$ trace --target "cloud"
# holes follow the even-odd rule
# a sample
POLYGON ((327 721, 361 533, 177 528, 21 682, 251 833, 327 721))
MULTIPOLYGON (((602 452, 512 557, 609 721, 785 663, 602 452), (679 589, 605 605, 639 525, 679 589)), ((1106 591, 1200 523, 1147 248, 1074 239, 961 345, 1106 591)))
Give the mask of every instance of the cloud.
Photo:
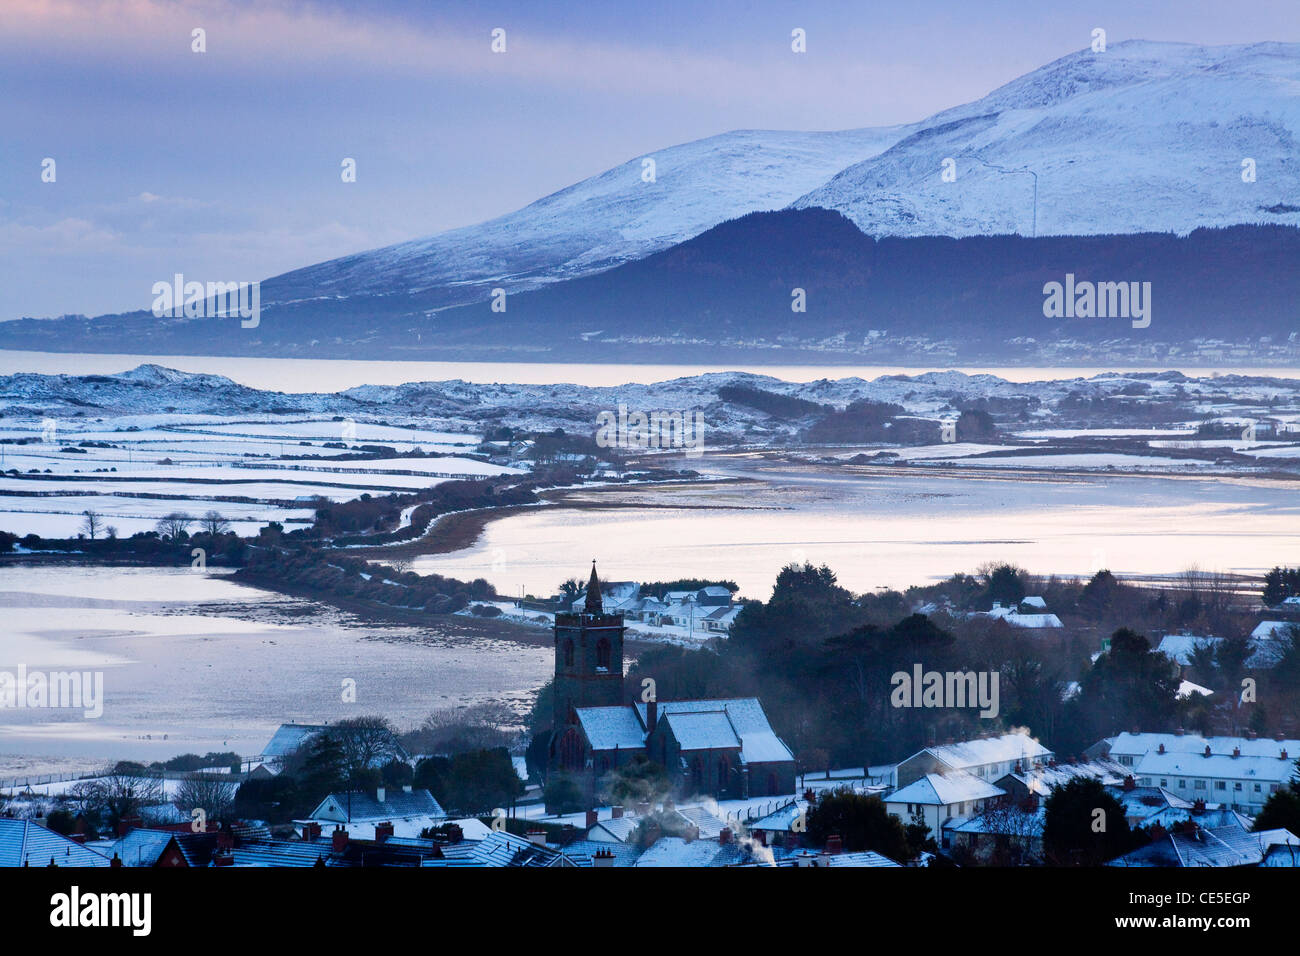
POLYGON ((848 89, 872 90, 885 83, 905 89, 898 64, 791 55, 784 37, 775 38, 770 47, 746 56, 728 55, 718 46, 703 52, 704 35, 675 47, 619 42, 597 34, 542 33, 501 21, 507 32, 505 53, 492 53, 490 28, 471 30, 461 24, 414 22, 362 8, 364 16, 302 4, 264 3, 252 8, 223 0, 190 0, 176 3, 147 0, 6 0, 6 30, 11 42, 38 42, 43 49, 148 64, 162 70, 193 66, 193 58, 203 55, 226 69, 281 73, 287 69, 356 70, 371 74, 396 72, 421 77, 449 77, 477 82, 498 80, 645 98, 682 97, 717 103, 748 101, 799 103, 816 96, 843 97, 848 89), (189 50, 192 29, 205 29, 207 53, 197 55, 189 50))
POLYGON ((35 225, 16 222, 0 223, 0 248, 20 249, 26 252, 39 251, 46 254, 81 254, 92 251, 103 251, 117 247, 123 238, 121 233, 85 218, 67 217, 46 225, 35 225))

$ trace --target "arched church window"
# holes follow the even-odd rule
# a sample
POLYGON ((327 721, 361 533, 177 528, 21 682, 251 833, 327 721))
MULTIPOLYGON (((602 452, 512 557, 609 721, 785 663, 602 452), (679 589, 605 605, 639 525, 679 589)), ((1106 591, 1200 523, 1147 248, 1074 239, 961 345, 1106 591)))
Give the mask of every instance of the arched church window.
POLYGON ((563 734, 560 746, 560 762, 563 769, 570 770, 581 769, 583 760, 582 746, 578 733, 571 728, 563 734))
POLYGON ((571 639, 566 639, 563 648, 563 661, 565 666, 573 666, 574 662, 574 646, 571 639))
POLYGON ((596 647, 597 657, 597 666, 608 669, 611 665, 611 648, 610 641, 606 638, 602 637, 598 642, 596 647))

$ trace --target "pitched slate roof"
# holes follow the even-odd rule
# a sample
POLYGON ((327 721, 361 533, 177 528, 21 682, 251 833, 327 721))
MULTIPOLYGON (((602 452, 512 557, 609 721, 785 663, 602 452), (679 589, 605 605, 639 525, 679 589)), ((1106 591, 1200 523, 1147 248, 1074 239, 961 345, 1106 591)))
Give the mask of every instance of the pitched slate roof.
POLYGON ((1284 760, 1277 757, 1247 756, 1236 757, 1217 753, 1205 758, 1204 754, 1153 751, 1142 755, 1134 768, 1134 773, 1145 776, 1154 775, 1225 778, 1247 781, 1254 780, 1281 783, 1289 782, 1295 774, 1295 760, 1290 758, 1284 760))
POLYGON ((281 724, 261 753, 264 757, 284 757, 298 750, 308 738, 324 730, 328 729, 326 725, 302 724, 281 724))
POLYGON ((972 774, 962 771, 952 771, 945 774, 930 773, 885 797, 887 803, 912 803, 945 806, 975 800, 992 798, 1004 795, 1003 790, 972 774))
POLYGON ((572 865, 580 867, 593 867, 592 857, 599 851, 613 854, 613 867, 631 867, 643 851, 638 847, 619 842, 580 840, 576 840, 559 849, 559 854, 572 865))
POLYGON ((721 711, 708 712, 685 712, 669 713, 664 718, 682 750, 687 751, 722 749, 740 749, 741 742, 726 713, 721 711))
POLYGON ((645 746, 645 730, 634 709, 625 705, 604 707, 576 708, 578 719, 590 745, 593 750, 636 750, 645 746))
POLYGON ((679 837, 663 837, 643 852, 633 865, 637 867, 718 867, 743 862, 747 856, 746 851, 736 843, 720 844, 714 840, 703 839, 688 841, 679 837))
POLYGON ((109 858, 72 840, 29 820, 0 819, 0 867, 21 867, 25 863, 32 867, 47 867, 52 860, 60 867, 106 867, 110 865, 109 858))
POLYGON ((724 828, 734 829, 731 823, 719 817, 703 806, 693 806, 676 808, 676 813, 696 827, 701 838, 716 839, 724 828))
POLYGON ((926 748, 929 753, 951 767, 960 769, 1025 759, 1031 762, 1051 756, 1050 750, 1026 734, 1004 734, 999 736, 982 738, 926 748))
MULTIPOLYGON (((772 733, 772 724, 767 722, 767 714, 757 697, 720 697, 713 700, 689 700, 659 701, 659 717, 664 717, 668 714, 683 714, 709 710, 723 710, 740 736, 762 732, 772 733)), ((635 707, 643 725, 646 720, 646 705, 638 701, 635 707)))
POLYGON ((115 852, 126 867, 149 867, 155 864, 174 834, 170 831, 136 828, 114 842, 108 854, 110 858, 115 852))
POLYGON ((350 823, 378 822, 399 818, 429 817, 434 818, 445 817, 445 812, 427 789, 415 789, 408 793, 402 790, 386 789, 384 801, 380 803, 375 794, 368 792, 353 792, 350 796, 346 793, 330 793, 313 811, 310 818, 333 822, 334 818, 346 819, 350 811, 350 823))
POLYGON ((600 820, 592 830, 603 830, 616 840, 620 842, 626 842, 636 830, 640 817, 633 815, 624 815, 623 817, 600 820))
POLYGON ((1292 760, 1300 756, 1300 740, 1292 739, 1277 740, 1263 737, 1252 740, 1246 737, 1220 736, 1204 737, 1198 734, 1154 733, 1136 733, 1123 732, 1110 740, 1109 751, 1112 757, 1120 755, 1142 756, 1148 752, 1155 751, 1163 744, 1166 752, 1203 753, 1206 746, 1210 746, 1212 754, 1231 754, 1237 747, 1243 756, 1261 756, 1278 758, 1282 750, 1286 750, 1292 760))
POLYGON ((1260 865, 1271 847, 1291 844, 1298 839, 1287 831, 1258 833, 1252 833, 1239 823, 1234 823, 1216 827, 1197 827, 1194 833, 1172 832, 1146 846, 1111 861, 1108 865, 1117 866, 1227 867, 1260 865))
POLYGON ((1119 784, 1132 770, 1110 760, 1097 760, 1084 763, 1045 765, 1036 766, 1026 771, 1012 773, 1007 775, 1021 782, 1031 792, 1047 796, 1052 789, 1079 778, 1099 779, 1103 784, 1119 784))

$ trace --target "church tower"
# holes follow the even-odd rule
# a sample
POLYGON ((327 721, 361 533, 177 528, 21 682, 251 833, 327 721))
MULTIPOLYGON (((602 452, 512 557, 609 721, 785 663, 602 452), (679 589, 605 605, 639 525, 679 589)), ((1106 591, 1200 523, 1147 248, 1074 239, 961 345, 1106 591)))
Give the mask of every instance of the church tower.
POLYGON ((594 560, 582 610, 576 613, 556 613, 554 635, 555 657, 553 730, 558 738, 576 719, 575 710, 580 707, 615 706, 623 704, 623 671, 624 619, 621 612, 605 613, 599 581, 594 560))

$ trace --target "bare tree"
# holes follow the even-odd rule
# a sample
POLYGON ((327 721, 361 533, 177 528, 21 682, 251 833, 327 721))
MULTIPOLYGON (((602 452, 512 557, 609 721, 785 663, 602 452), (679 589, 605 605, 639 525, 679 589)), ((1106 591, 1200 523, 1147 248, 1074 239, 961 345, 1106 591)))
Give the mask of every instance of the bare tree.
POLYGON ((173 512, 158 520, 155 528, 161 536, 170 539, 175 540, 185 533, 194 520, 192 516, 183 512, 173 512))
POLYGON ((83 511, 83 519, 80 527, 82 532, 93 541, 102 529, 102 517, 97 513, 89 510, 83 511))
POLYGON ((123 819, 139 815, 143 808, 165 803, 165 793, 161 777, 153 775, 113 772, 104 776, 79 782, 69 789, 69 796, 85 813, 98 817, 115 831, 123 819))
POLYGON ((236 788, 234 784, 218 775, 200 773, 186 778, 180 781, 173 801, 176 807, 189 816, 195 808, 202 810, 207 820, 212 821, 224 819, 233 807, 236 788))
POLYGON ((200 521, 200 524, 203 531, 214 537, 226 533, 230 528, 230 523, 218 512, 214 510, 210 510, 205 513, 200 521))
POLYGON ((333 736, 340 746, 348 779, 353 780, 365 769, 379 766, 402 755, 392 726, 387 719, 380 716, 363 716, 340 721, 324 732, 333 736))
POLYGON ((509 707, 499 704, 478 704, 463 708, 438 710, 429 714, 418 728, 404 738, 408 747, 426 753, 454 753, 512 746, 520 735, 508 729, 519 724, 519 718, 509 707))

